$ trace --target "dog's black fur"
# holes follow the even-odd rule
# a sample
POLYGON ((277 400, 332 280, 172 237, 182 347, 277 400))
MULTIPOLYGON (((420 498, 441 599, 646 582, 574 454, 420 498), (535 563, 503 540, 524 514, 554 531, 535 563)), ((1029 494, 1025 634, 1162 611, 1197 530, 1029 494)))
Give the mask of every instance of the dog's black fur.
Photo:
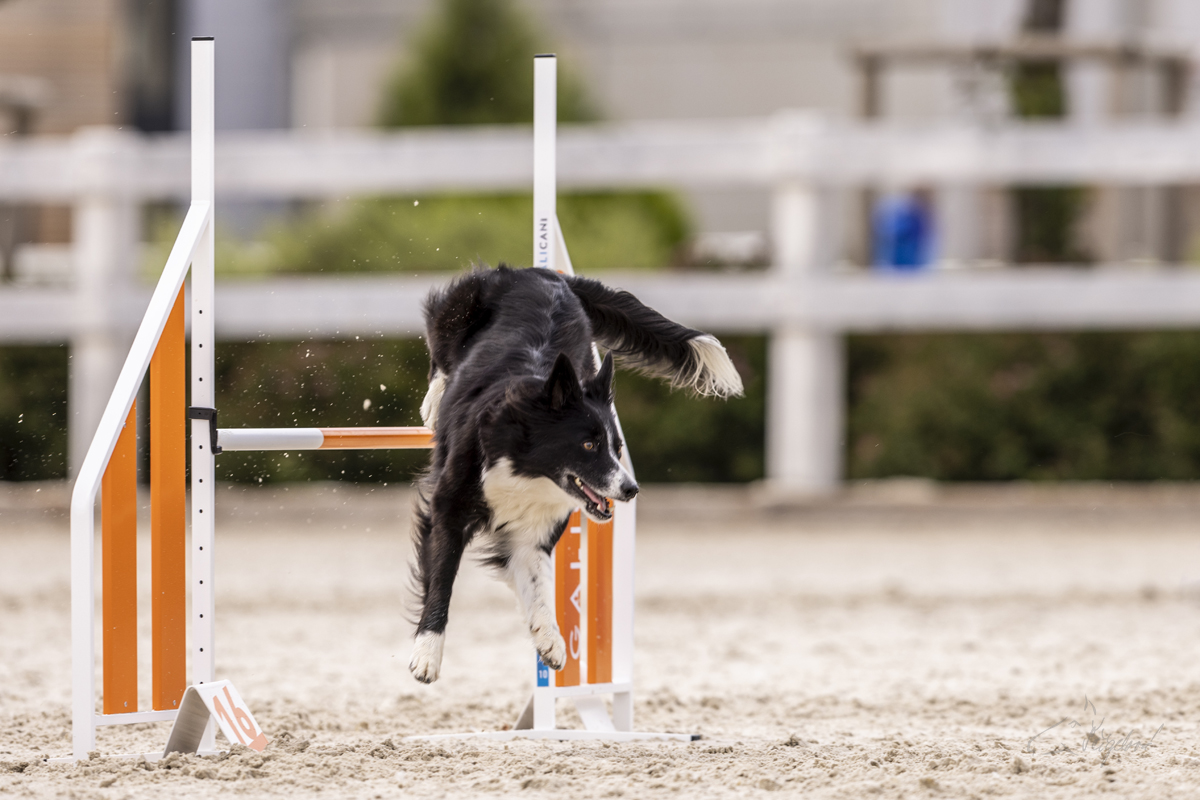
POLYGON ((613 290, 595 281, 539 269, 513 270, 502 265, 496 270, 482 268, 466 274, 426 298, 425 313, 430 359, 430 392, 421 411, 435 433, 431 467, 420 483, 420 501, 416 512, 414 582, 420 608, 412 668, 419 681, 437 680, 452 587, 464 550, 476 535, 484 538, 485 562, 505 575, 520 599, 538 651, 549 667, 561 669, 565 652, 547 603, 550 552, 564 531, 571 510, 580 506, 593 520, 611 519, 611 498, 626 502, 638 492, 637 484, 619 462, 623 445, 612 406, 613 358, 704 394, 740 394, 741 382, 716 339, 666 319, 626 292, 613 290), (598 370, 593 355, 593 340, 609 351, 598 370))

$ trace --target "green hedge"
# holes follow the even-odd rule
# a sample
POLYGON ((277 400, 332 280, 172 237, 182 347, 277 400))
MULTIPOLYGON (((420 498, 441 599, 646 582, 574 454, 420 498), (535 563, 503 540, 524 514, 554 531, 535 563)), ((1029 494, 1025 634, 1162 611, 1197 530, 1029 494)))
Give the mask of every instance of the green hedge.
POLYGON ((928 335, 852 338, 849 349, 848 474, 856 478, 910 475, 951 481, 1022 480, 1111 480, 1200 479, 1200 332, 1144 332, 1134 333, 928 335))
MULTIPOLYGON (((908 475, 951 481, 1021 480, 1200 480, 1200 332, 1142 332, 1138 333, 928 335, 852 337, 848 344, 847 475, 853 479, 908 475)), ((223 426, 416 424, 428 362, 421 341, 374 340, 344 342, 223 344, 218 348, 218 402, 223 426)), ((634 374, 617 373, 618 406, 641 481, 746 481, 762 476, 765 347, 761 337, 724 337, 747 382, 747 399, 727 401, 699 400, 634 374)), ((0 348, 0 479, 27 480, 65 477, 67 348, 0 348)), ((219 460, 222 478, 241 481, 346 478, 365 481, 407 480, 423 463, 425 454, 364 451, 326 454, 223 454, 219 460)))
POLYGON ((60 479, 66 477, 67 419, 67 379, 68 351, 66 347, 41 347, 22 346, 0 348, 0 481, 60 479))

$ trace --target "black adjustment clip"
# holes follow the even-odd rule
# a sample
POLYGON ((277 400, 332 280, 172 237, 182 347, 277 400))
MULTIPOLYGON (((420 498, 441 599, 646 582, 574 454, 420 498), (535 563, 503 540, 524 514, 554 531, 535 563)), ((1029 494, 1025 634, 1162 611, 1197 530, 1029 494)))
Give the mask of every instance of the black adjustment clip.
POLYGON ((222 452, 222 448, 218 444, 217 411, 215 408, 200 407, 188 407, 186 415, 188 420, 206 420, 209 422, 210 442, 210 449, 214 456, 222 452))

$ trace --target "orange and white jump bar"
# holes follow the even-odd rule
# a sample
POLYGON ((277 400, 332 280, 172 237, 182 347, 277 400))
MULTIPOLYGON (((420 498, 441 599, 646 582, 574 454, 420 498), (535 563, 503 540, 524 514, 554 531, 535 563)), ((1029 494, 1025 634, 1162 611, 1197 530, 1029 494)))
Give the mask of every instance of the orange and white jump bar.
POLYGON ((280 451, 358 449, 427 449, 432 447, 433 433, 428 427, 371 427, 365 428, 277 428, 219 429, 217 441, 221 452, 240 451, 280 451))

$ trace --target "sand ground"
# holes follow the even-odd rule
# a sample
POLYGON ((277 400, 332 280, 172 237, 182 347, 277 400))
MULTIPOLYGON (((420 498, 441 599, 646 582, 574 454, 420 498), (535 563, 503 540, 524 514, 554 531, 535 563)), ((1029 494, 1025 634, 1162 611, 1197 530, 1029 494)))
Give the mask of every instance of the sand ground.
MULTIPOLYGON (((898 484, 855 489, 832 501, 798 504, 740 490, 646 490, 639 536, 635 723, 642 729, 700 733, 692 744, 423 743, 404 740, 410 734, 495 729, 512 723, 529 690, 531 650, 507 590, 473 565, 465 567, 455 595, 442 679, 429 688, 413 681, 406 669, 412 632, 404 618, 408 501, 404 491, 325 486, 285 491, 222 489, 218 553, 218 662, 220 675, 234 680, 273 743, 262 756, 242 749, 220 758, 174 758, 157 764, 99 757, 78 766, 44 764, 42 758, 69 753, 68 541, 60 487, 11 487, 0 492, 0 793, 14 797, 139 798, 207 795, 364 797, 740 797, 744 796, 867 797, 1196 797, 1200 781, 1200 490, 1190 487, 960 488, 898 484)), ((156 750, 166 741, 164 725, 102 730, 99 746, 106 752, 156 750)))

